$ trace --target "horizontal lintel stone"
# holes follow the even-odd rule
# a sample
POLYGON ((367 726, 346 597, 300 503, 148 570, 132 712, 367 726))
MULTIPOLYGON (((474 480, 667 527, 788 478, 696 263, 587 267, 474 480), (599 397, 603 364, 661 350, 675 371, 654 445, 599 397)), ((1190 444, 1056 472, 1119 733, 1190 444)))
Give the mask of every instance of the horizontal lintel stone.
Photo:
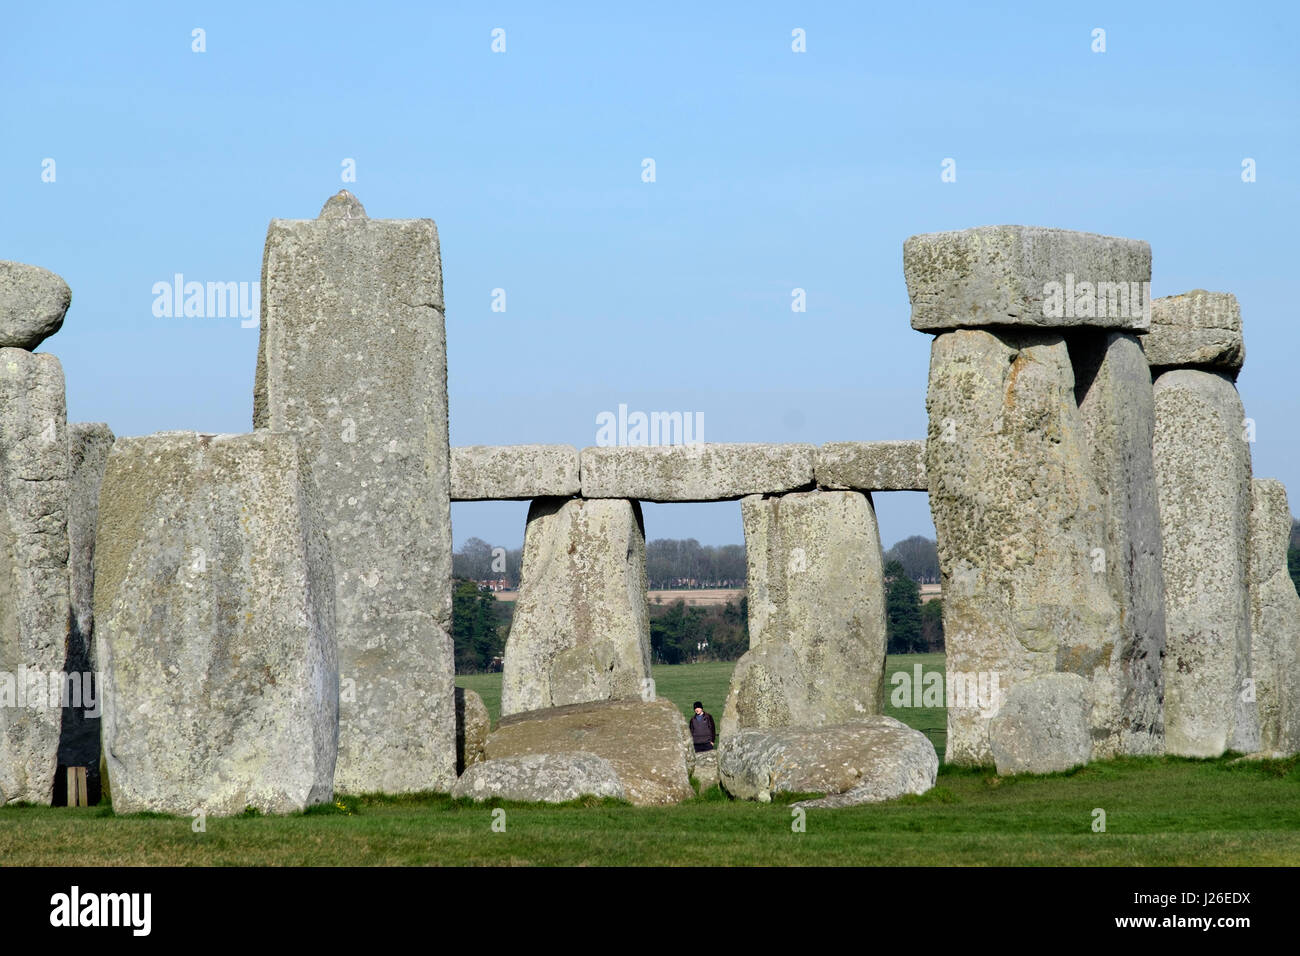
POLYGON ((1244 363, 1245 351, 1240 310, 1236 297, 1229 293, 1211 292, 1199 289, 1183 294, 1156 299, 1152 304, 1152 323, 1149 331, 1140 338, 1149 365, 1153 367, 1197 366, 1239 371, 1244 363))
POLYGON ((1149 289, 1152 256, 1148 242, 1044 227, 1005 225, 911 236, 903 245, 904 270, 911 307, 911 326, 918 331, 938 332, 960 328, 1011 326, 1039 328, 1098 327, 1141 331, 1151 324, 1149 289))
POLYGON ((809 444, 701 443, 686 445, 588 447, 581 451, 581 476, 583 498, 625 498, 656 502, 693 502, 735 500, 753 494, 771 494, 813 488, 815 446, 809 444))
POLYGON ((826 443, 818 448, 815 457, 815 476, 818 487, 827 490, 849 490, 866 492, 885 491, 927 491, 925 464, 925 440, 898 440, 900 441, 838 442, 826 443))
POLYGON ((577 495, 580 490, 578 450, 568 445, 517 445, 452 447, 451 452, 451 501, 499 500, 528 500, 539 497, 567 497, 577 495))

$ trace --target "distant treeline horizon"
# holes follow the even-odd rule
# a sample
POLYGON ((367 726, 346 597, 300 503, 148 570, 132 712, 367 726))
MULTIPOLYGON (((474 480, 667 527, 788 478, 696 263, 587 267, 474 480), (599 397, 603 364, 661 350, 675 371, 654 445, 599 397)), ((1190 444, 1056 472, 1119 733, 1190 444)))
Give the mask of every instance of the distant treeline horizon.
MULTIPOLYGON (((744 544, 718 545, 702 545, 695 539, 661 539, 648 540, 646 547, 646 576, 648 590, 682 590, 709 588, 744 588, 746 584, 746 560, 744 544)), ((509 549, 495 547, 478 537, 470 537, 453 556, 453 577, 480 582, 504 581, 507 588, 516 589, 519 584, 523 548, 509 549)), ((938 554, 935 541, 920 535, 914 535, 897 542, 884 553, 884 562, 899 561, 907 575, 919 584, 939 582, 938 554)))

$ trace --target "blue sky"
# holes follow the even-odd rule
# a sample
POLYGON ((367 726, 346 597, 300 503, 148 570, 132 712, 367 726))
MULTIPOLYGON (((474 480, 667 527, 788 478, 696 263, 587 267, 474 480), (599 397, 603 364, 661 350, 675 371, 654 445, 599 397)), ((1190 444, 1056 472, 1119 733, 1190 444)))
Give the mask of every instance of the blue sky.
MULTIPOLYGON (((169 429, 248 431, 257 335, 234 318, 155 318, 152 285, 180 273, 195 281, 258 281, 268 220, 315 217, 327 196, 347 185, 376 217, 433 217, 443 243, 452 444, 547 442, 594 444, 596 414, 625 403, 632 409, 703 412, 707 441, 813 442, 924 437, 929 337, 910 330, 900 248, 910 234, 996 223, 1047 225, 1143 239, 1152 243, 1154 296, 1201 287, 1235 293, 1241 302, 1249 357, 1238 385, 1256 426, 1255 475, 1281 478, 1300 497, 1300 404, 1296 386, 1299 69, 1297 4, 1265 2, 1235 11, 1218 4, 668 4, 464 5, 379 3, 15 5, 0 32, 0 257, 38 264, 64 275, 74 292, 64 329, 42 346, 64 362, 70 420, 107 420, 120 436, 169 429), (791 312, 791 289, 806 289, 807 312, 791 312), (791 52, 792 29, 805 30, 807 53, 791 52), (940 182, 943 159, 956 160, 956 182, 940 182), (1245 157, 1256 160, 1257 182, 1240 180, 1245 157), (506 289, 506 313, 491 311, 494 288, 506 289), (505 29, 506 52, 492 52, 492 29, 505 29), (356 161, 356 183, 340 181, 345 158, 356 161), (192 52, 193 29, 205 30, 206 53, 192 52), (1096 27, 1106 30, 1106 52, 1091 51, 1096 27), (641 181, 645 157, 655 160, 656 182, 641 181), (43 160, 55 160, 55 182, 42 182, 43 160)), ((742 540, 738 504, 646 506, 647 535, 726 543, 742 540)), ((474 535, 511 548, 522 541, 525 503, 454 505, 455 542, 474 535)), ((933 532, 924 494, 877 495, 883 542, 933 532)))

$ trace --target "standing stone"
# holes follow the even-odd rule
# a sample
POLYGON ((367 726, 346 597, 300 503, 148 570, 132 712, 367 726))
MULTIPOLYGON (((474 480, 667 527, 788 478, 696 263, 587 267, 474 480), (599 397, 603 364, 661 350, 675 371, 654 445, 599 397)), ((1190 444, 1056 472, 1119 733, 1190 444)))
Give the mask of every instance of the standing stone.
MULTIPOLYGON (((927 401, 929 424, 926 467, 931 509, 936 528, 942 580, 948 683, 993 680, 1003 692, 1026 680, 1057 671, 1075 673, 1098 685, 1100 701, 1114 699, 1109 676, 1121 642, 1120 615, 1106 575, 1094 572, 1095 550, 1106 548, 1109 532, 1104 501, 1092 476, 1087 431, 1075 400, 1075 380, 1065 339, 1054 332, 961 330, 941 334, 933 340, 927 401)), ((983 765, 992 762, 987 720, 997 709, 997 701, 974 701, 948 709, 947 761, 983 765)), ((1106 737, 1114 735, 1114 708, 1103 704, 1093 717, 1093 734, 1106 737)))
POLYGON ((66 282, 53 272, 36 266, 0 260, 0 347, 13 347, 29 350, 37 348, 43 340, 56 333, 61 327, 71 299, 71 292, 66 282))
POLYGON ((342 192, 328 202, 317 220, 272 220, 266 243, 261 330, 254 401, 254 427, 299 435, 320 499, 334 564, 341 691, 339 756, 335 786, 344 792, 449 790, 456 777, 454 660, 450 629, 451 534, 445 338, 441 268, 436 228, 432 220, 371 220, 353 196, 342 192))
POLYGON ((1255 479, 1252 483, 1252 501, 1249 554, 1251 617, 1251 658, 1261 730, 1260 750, 1289 756, 1300 751, 1300 597, 1287 569, 1287 551, 1293 520, 1284 485, 1277 480, 1255 479))
POLYGON ((100 721, 102 693, 95 670, 94 626, 93 609, 94 550, 100 488, 108 457, 115 440, 112 430, 104 423, 78 423, 68 425, 69 475, 69 502, 67 524, 69 547, 68 575, 72 612, 64 672, 82 689, 80 704, 63 707, 58 765, 86 767, 91 801, 100 790, 100 721))
POLYGON ((1168 644, 1164 663, 1166 745, 1170 754, 1198 757, 1219 756, 1228 748, 1251 753, 1258 747, 1258 718, 1254 703, 1245 699, 1250 675, 1250 610, 1247 583, 1247 546, 1251 500, 1251 467, 1242 404, 1228 373, 1194 369, 1175 369, 1161 374, 1155 381, 1154 463, 1160 505, 1168 644))
POLYGON ((484 747, 491 728, 490 716, 480 696, 474 690, 457 687, 455 691, 457 724, 457 773, 463 774, 466 768, 484 759, 484 747))
POLYGON ((724 737, 740 729, 789 726, 818 727, 882 713, 886 640, 882 556, 876 520, 870 497, 856 492, 813 491, 769 497, 753 496, 741 500, 746 543, 750 647, 734 670, 719 732, 724 737))
POLYGON ((52 804, 61 721, 62 678, 69 627, 67 510, 68 504, 68 458, 64 376, 56 356, 0 347, 0 793, 5 801, 52 804))
POLYGON ((339 686, 334 639, 332 570, 314 488, 303 470, 295 437, 265 433, 217 436, 172 432, 119 440, 110 455, 102 486, 96 549, 95 612, 99 661, 104 675, 103 743, 115 811, 231 815, 251 806, 266 812, 292 812, 330 799, 337 751, 339 686))
POLYGON ((518 598, 505 651, 501 712, 503 716, 569 704, 641 697, 650 674, 649 621, 646 592, 644 526, 638 501, 541 498, 532 503, 528 513, 518 598))
POLYGON ((1108 732, 1092 741, 1092 753, 1100 759, 1121 754, 1158 754, 1164 752, 1163 665, 1166 637, 1160 518, 1153 463, 1154 396, 1148 364, 1136 336, 1129 333, 1087 331, 1070 342, 1079 406, 1091 455, 1092 472, 1103 499, 1108 533, 1100 552, 1093 551, 1091 572, 1105 576, 1120 609, 1120 642, 1107 674, 1098 674, 1093 690, 1094 723, 1108 732))

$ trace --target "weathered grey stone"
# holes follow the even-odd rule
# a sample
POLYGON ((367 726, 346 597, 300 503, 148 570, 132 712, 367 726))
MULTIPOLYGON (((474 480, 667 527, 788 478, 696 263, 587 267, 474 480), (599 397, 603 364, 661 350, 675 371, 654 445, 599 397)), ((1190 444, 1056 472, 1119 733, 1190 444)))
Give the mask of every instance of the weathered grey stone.
POLYGON ((1089 762, 1093 753, 1090 729, 1090 690, 1088 680, 1076 674, 1054 673, 1017 684, 1008 691, 997 714, 990 722, 990 742, 996 768, 999 775, 1058 772, 1089 762))
POLYGON ((341 190, 327 200, 318 216, 322 220, 352 220, 359 219, 363 220, 368 218, 365 210, 359 199, 346 190, 341 190))
POLYGON ((829 808, 890 800, 907 793, 922 794, 934 786, 939 761, 933 745, 923 734, 888 716, 876 715, 838 725, 815 728, 796 727, 742 730, 722 740, 717 764, 723 789, 736 798, 769 802, 775 792, 824 793, 827 797, 794 805, 812 808, 829 808))
POLYGON ((1288 756, 1300 752, 1300 597, 1287 569, 1287 552, 1293 519, 1284 486, 1278 480, 1256 479, 1252 483, 1252 502, 1249 559, 1251 614, 1251 658, 1261 732, 1260 750, 1288 756))
POLYGON ((1147 242, 1058 229, 1005 225, 911 236, 904 244, 904 269, 912 310, 911 327, 921 331, 1008 326, 1055 328, 1074 326, 1144 329, 1150 324, 1150 248, 1147 242))
POLYGON ((452 796, 480 801, 496 798, 508 801, 562 803, 587 795, 627 800, 626 792, 615 770, 608 761, 590 752, 563 752, 531 754, 486 760, 469 767, 452 788, 452 796))
POLYGON ((96 683, 93 618, 94 548, 98 511, 99 492, 108 455, 116 439, 106 423, 79 423, 68 425, 69 473, 69 504, 67 512, 67 530, 69 546, 68 576, 72 612, 64 671, 80 680, 83 691, 79 707, 70 705, 63 708, 58 762, 60 766, 87 767, 89 791, 99 792, 101 692, 96 683))
POLYGON ((61 688, 69 626, 67 511, 68 503, 68 456, 64 378, 58 358, 15 348, 0 348, 0 790, 9 802, 52 803, 61 721, 61 688))
POLYGON ((720 783, 718 765, 718 751, 715 749, 694 754, 694 764, 692 771, 698 786, 699 794, 720 783))
POLYGON ((573 703, 640 697, 650 672, 649 621, 645 585, 645 544, 641 509, 635 501, 544 498, 534 501, 529 511, 523 552, 520 588, 505 652, 501 713, 505 715, 573 703))
POLYGON ((93 613, 94 547, 99 504, 99 493, 108 457, 116 438, 106 423, 75 423, 68 426, 70 501, 67 525, 70 549, 69 566, 70 591, 74 617, 74 630, 85 647, 89 658, 93 660, 93 613))
POLYGON ((464 446, 451 448, 451 500, 456 501, 493 500, 525 500, 550 496, 567 497, 577 495, 580 491, 578 451, 571 445, 515 445, 511 446, 464 446))
MULTIPOLYGON (((1057 671, 1076 673, 1097 684, 1100 697, 1121 643, 1120 615, 1106 575, 1094 571, 1095 549, 1105 549, 1109 533, 1104 501, 1094 480, 1087 432, 1074 398, 1075 381, 1066 343, 1057 332, 959 330, 937 336, 933 341, 928 396, 927 478, 941 566, 948 683, 988 674, 1004 692, 1022 681, 1057 671)), ((985 765, 993 760, 988 738, 988 717, 997 709, 984 701, 948 708, 948 762, 985 765)), ((1100 735, 1112 735, 1112 710, 1099 707, 1093 729, 1100 735)))
POLYGON ((624 787, 629 801, 637 805, 660 805, 676 803, 694 795, 688 779, 688 733, 685 718, 669 700, 648 701, 613 701, 565 706, 502 717, 497 730, 489 736, 484 753, 489 760, 522 755, 583 751, 592 752, 610 762, 624 787))
POLYGON ((1150 367, 1185 366, 1215 367, 1236 373, 1244 363, 1245 351, 1240 311, 1237 300, 1232 294, 1194 290, 1184 294, 1157 299, 1152 302, 1152 322, 1149 330, 1140 340, 1150 367))
POLYGON ((813 491, 765 498, 755 495, 741 501, 746 543, 750 648, 735 667, 719 731, 724 736, 746 727, 823 726, 882 712, 886 634, 882 561, 877 523, 869 496, 855 492, 813 491))
POLYGON ((100 496, 94 605, 99 660, 104 676, 103 741, 115 812, 236 814, 251 806, 266 812, 291 812, 331 799, 337 747, 339 685, 335 650, 332 571, 314 487, 304 473, 296 437, 282 434, 222 435, 173 432, 118 440, 109 457, 100 496))
POLYGON ((1229 748, 1245 753, 1258 749, 1258 718, 1254 703, 1245 700, 1250 668, 1250 615, 1247 582, 1247 547, 1251 494, 1249 446, 1244 436, 1244 411, 1235 387, 1226 375, 1211 371, 1179 369, 1162 373, 1154 383, 1155 421, 1153 452, 1160 508, 1167 626, 1166 654, 1164 663, 1166 747, 1171 755, 1216 757, 1229 748))
POLYGON ((1079 407, 1091 452, 1092 473, 1103 498, 1108 537, 1093 554, 1092 573, 1105 575, 1120 611, 1120 643, 1104 678, 1098 675, 1092 694, 1093 726, 1102 731, 1092 741, 1092 753, 1100 759, 1120 754, 1158 754, 1164 752, 1163 663, 1166 637, 1160 518, 1153 464, 1154 397, 1149 370, 1136 336, 1130 333, 1086 330, 1070 341, 1079 407))
POLYGON ((14 347, 32 351, 44 340, 59 331, 70 303, 71 293, 68 284, 56 274, 40 267, 8 261, 0 261, 0 348, 14 347))
POLYGON ((298 434, 320 496, 335 572, 341 700, 337 789, 347 792, 449 790, 455 779, 454 655, 450 637, 451 557, 449 458, 442 282, 437 233, 433 220, 367 220, 355 197, 339 195, 316 220, 272 220, 266 241, 259 353, 254 402, 254 427, 298 434))
POLYGON ((457 687, 455 691, 457 727, 457 766, 458 774, 463 774, 466 768, 483 760, 484 747, 491 728, 490 716, 480 696, 474 690, 457 687))
POLYGON ((925 441, 839 442, 825 444, 817 448, 815 460, 815 479, 820 488, 833 490, 880 491, 927 490, 925 471, 925 441))
POLYGON ((621 498, 660 502, 688 502, 734 500, 753 494, 771 494, 813 487, 815 446, 799 444, 702 443, 693 445, 588 447, 581 450, 581 494, 587 498, 621 498))

